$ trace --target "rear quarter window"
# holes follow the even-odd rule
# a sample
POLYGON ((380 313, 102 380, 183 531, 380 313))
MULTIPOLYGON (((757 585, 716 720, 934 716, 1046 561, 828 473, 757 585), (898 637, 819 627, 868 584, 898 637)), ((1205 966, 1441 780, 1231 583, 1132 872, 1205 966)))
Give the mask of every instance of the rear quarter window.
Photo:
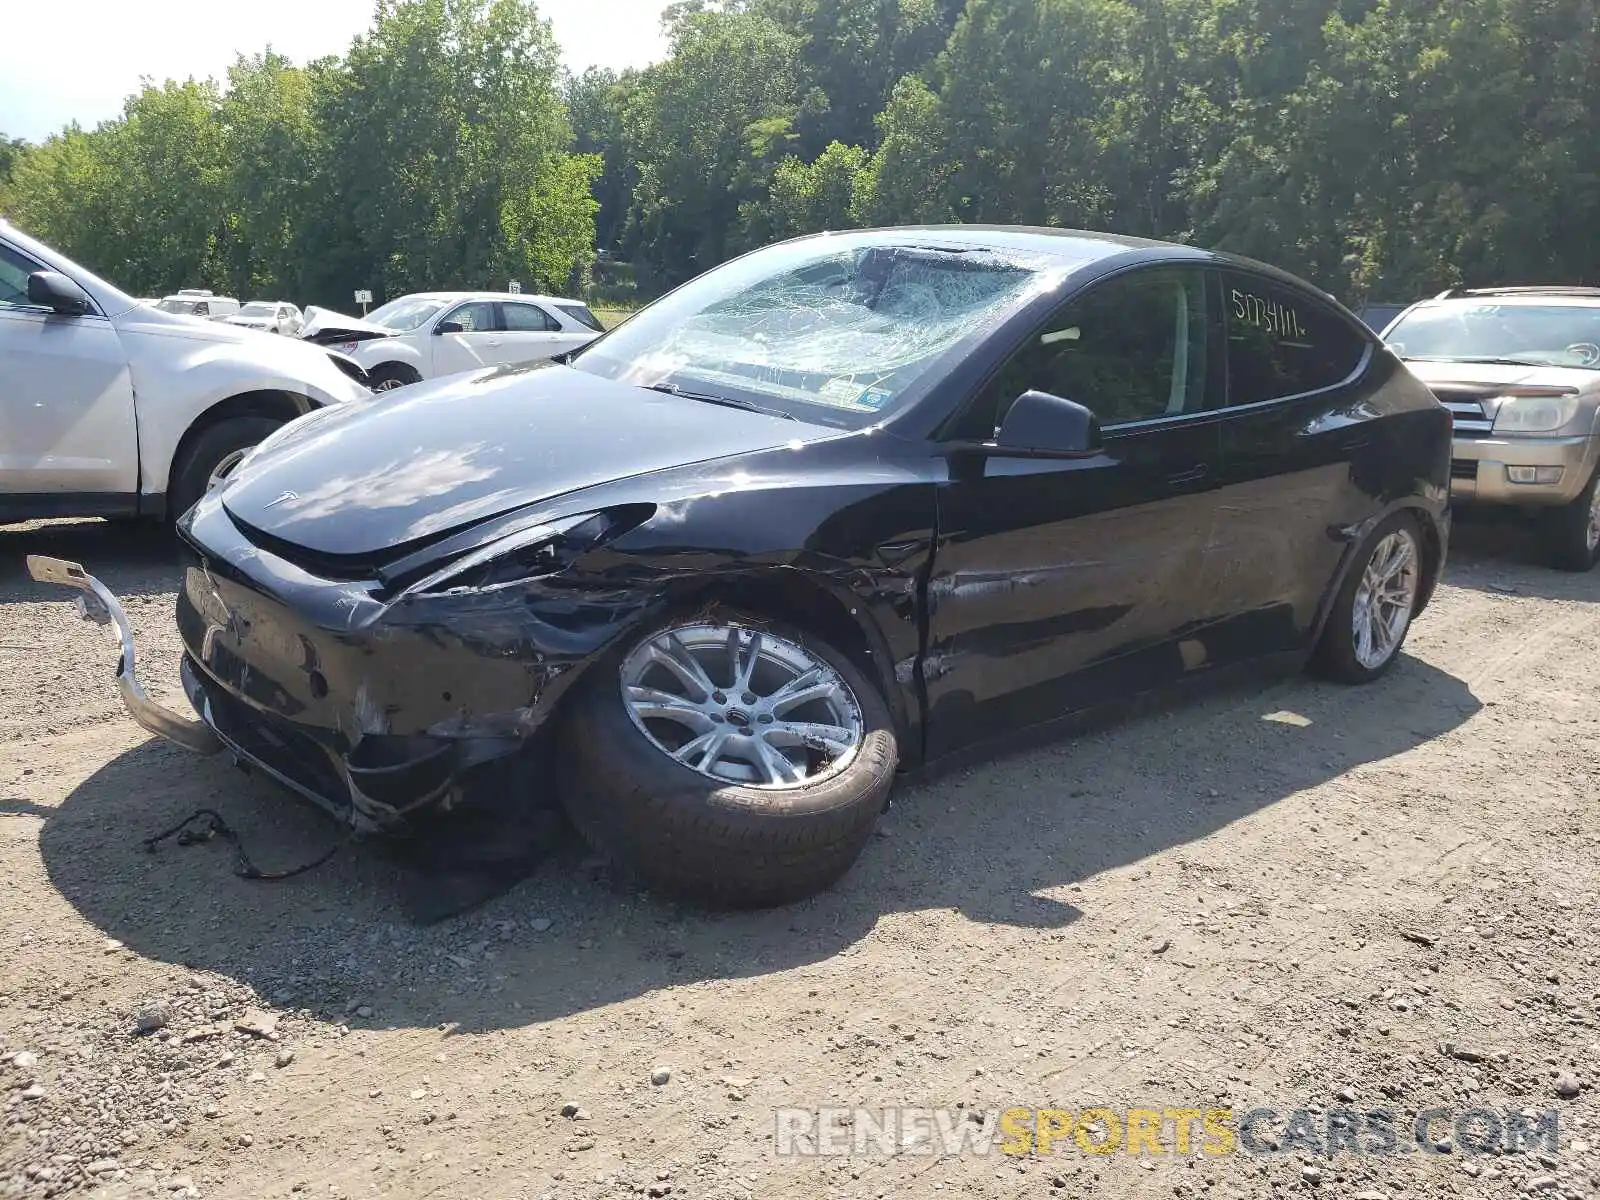
POLYGON ((595 331, 604 332, 604 326, 584 304, 559 304, 555 305, 562 313, 595 331))
POLYGON ((1230 405, 1250 404, 1327 389, 1346 381, 1357 368, 1369 344, 1359 330, 1332 308, 1299 291, 1284 287, 1268 279, 1235 272, 1222 272, 1223 307, 1227 333, 1227 355, 1230 405))

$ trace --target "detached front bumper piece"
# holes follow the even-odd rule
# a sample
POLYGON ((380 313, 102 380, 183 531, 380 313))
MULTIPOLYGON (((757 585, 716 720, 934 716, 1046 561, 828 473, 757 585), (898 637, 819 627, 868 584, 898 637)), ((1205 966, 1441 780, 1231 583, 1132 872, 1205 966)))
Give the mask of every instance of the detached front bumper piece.
POLYGON ((222 739, 203 722, 176 714, 150 698, 137 679, 135 654, 131 626, 119 602, 109 589, 77 563, 51 557, 31 555, 25 560, 29 574, 35 581, 73 588, 83 593, 75 599, 75 606, 84 620, 103 625, 113 625, 121 647, 117 676, 118 692, 127 711, 142 728, 199 754, 213 754, 223 749, 222 739))

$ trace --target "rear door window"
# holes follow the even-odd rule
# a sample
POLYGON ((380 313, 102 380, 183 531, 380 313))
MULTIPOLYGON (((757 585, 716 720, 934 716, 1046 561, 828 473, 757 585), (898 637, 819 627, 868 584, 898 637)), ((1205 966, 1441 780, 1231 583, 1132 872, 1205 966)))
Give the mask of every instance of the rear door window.
POLYGON ((1222 276, 1223 306, 1227 329, 1227 357, 1230 405, 1252 404, 1323 390, 1342 384, 1358 369, 1370 343, 1357 328, 1332 308, 1299 291, 1245 272, 1223 271, 1222 276))

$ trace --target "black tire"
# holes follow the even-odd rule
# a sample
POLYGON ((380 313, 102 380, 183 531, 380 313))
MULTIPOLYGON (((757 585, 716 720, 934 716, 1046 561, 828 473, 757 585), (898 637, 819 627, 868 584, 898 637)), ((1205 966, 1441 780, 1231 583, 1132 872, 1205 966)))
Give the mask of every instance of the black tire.
POLYGON ((419 382, 422 378, 415 369, 404 363, 388 362, 372 368, 369 374, 373 391, 391 390, 395 388, 419 382))
POLYGON ((1542 514, 1542 524, 1548 544, 1549 562, 1556 569, 1581 573, 1591 571, 1600 560, 1600 541, 1591 540, 1591 523, 1597 488, 1600 484, 1600 468, 1596 469, 1584 488, 1574 500, 1565 505, 1542 514))
POLYGON ((243 416, 224 419, 201 432, 185 449, 179 462, 175 465, 168 489, 168 511, 170 519, 177 520, 205 493, 213 471, 229 457, 257 444, 285 423, 278 419, 258 416, 243 416))
POLYGON ((1358 684, 1370 682, 1385 674, 1399 658, 1415 612, 1416 599, 1422 592, 1424 563, 1422 535, 1417 519, 1409 513, 1396 513, 1382 521, 1363 542, 1334 600, 1310 664, 1313 673, 1339 682, 1358 684), (1363 663, 1358 655, 1354 622, 1356 598, 1365 572, 1384 539, 1396 531, 1410 535, 1415 564, 1416 584, 1405 626, 1386 658, 1374 667, 1363 663))
POLYGON ((863 722, 863 739, 852 761, 816 783, 778 791, 718 781, 671 759, 636 726, 623 702, 619 671, 629 652, 665 629, 690 623, 684 619, 657 623, 593 667, 568 700, 556 752, 559 797, 570 820, 590 846, 650 888, 729 908, 761 908, 793 902, 822 890, 843 875, 859 856, 889 798, 899 753, 890 713, 879 691, 849 659, 806 631, 722 609, 708 620, 757 628, 795 643, 836 670, 855 695, 863 722))

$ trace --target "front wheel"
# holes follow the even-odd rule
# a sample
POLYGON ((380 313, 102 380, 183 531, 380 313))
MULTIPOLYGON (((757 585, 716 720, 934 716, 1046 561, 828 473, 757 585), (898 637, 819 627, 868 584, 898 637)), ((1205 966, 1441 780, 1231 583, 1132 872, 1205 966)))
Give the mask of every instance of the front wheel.
POLYGON ((390 362, 378 365, 371 370, 372 390, 378 392, 393 390, 420 381, 421 377, 417 371, 406 364, 390 362))
POLYGON ((587 842, 645 883, 661 890, 732 907, 761 907, 791 902, 817 892, 839 878, 858 857, 887 801, 897 762, 897 744, 888 707, 876 688, 848 658, 807 632, 746 614, 722 610, 657 625, 596 667, 573 695, 558 744, 559 788, 564 809, 587 842))
POLYGON ((1329 678, 1348 683, 1365 683, 1377 678, 1392 667, 1408 633, 1420 590, 1423 566, 1419 525, 1409 513, 1398 513, 1381 522, 1362 545, 1355 564, 1338 591, 1312 661, 1313 669, 1329 678))
POLYGON ((1558 569, 1582 573, 1592 570, 1600 560, 1600 467, 1597 468, 1585 487, 1573 501, 1545 515, 1545 528, 1549 544, 1551 565, 1558 569))
POLYGON ((223 420, 201 432, 186 449, 181 459, 175 466, 168 490, 168 511, 172 520, 180 517, 208 490, 228 475, 252 448, 281 426, 283 422, 272 417, 242 416, 223 420))

